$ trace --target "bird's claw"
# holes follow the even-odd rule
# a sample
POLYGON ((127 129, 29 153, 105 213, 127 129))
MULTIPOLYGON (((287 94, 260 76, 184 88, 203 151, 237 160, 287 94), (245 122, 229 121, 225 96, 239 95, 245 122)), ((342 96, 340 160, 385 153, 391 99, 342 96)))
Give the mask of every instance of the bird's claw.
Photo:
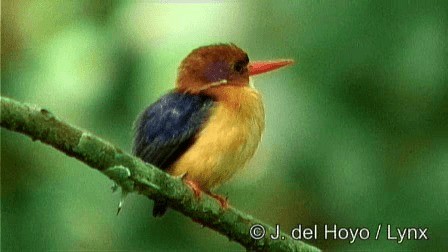
POLYGON ((202 191, 200 187, 195 182, 191 180, 186 179, 184 180, 187 185, 192 189, 194 194, 195 194, 196 197, 200 198, 202 191))
POLYGON ((188 173, 186 172, 180 175, 175 177, 175 178, 179 178, 181 180, 192 189, 195 195, 195 196, 199 198, 201 195, 202 190, 201 189, 199 185, 195 182, 187 178, 188 173))
POLYGON ((229 197, 224 197, 220 195, 209 192, 208 194, 212 197, 216 199, 220 204, 223 209, 227 209, 229 207, 228 198, 229 197))
MULTIPOLYGON (((198 198, 200 198, 202 192, 203 192, 200 187, 197 183, 191 180, 187 179, 186 178, 187 173, 185 173, 179 176, 185 183, 187 185, 193 190, 194 195, 198 198)), ((209 191, 208 191, 205 193, 216 199, 220 204, 223 209, 227 209, 229 207, 228 198, 217 194, 215 194, 209 191)))

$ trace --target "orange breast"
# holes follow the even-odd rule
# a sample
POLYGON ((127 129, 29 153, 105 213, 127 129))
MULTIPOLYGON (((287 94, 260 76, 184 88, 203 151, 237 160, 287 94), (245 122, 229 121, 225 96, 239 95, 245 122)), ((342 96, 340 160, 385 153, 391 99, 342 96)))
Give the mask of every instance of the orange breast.
POLYGON ((179 159, 168 171, 173 175, 178 176, 186 173, 187 178, 194 181, 200 185, 203 190, 210 190, 220 185, 231 178, 234 174, 246 164, 254 154, 259 144, 264 128, 264 110, 260 94, 253 88, 246 86, 224 86, 216 88, 219 93, 216 106, 213 110, 210 118, 199 135, 195 143, 179 159))

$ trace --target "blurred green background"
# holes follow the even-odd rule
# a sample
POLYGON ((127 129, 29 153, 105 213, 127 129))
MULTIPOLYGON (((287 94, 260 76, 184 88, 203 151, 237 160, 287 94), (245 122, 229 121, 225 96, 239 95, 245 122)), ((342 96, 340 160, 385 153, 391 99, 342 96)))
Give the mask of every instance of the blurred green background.
MULTIPOLYGON (((106 139, 127 151, 131 150, 132 124, 138 113, 173 87, 179 62, 194 48, 212 43, 233 42, 248 52, 251 59, 293 58, 298 62, 292 67, 254 79, 255 85, 264 96, 267 124, 262 144, 247 169, 217 191, 228 196, 233 206, 273 225, 279 223, 285 232, 298 224, 311 225, 337 224, 342 227, 368 227, 374 237, 378 223, 395 227, 426 227, 430 241, 387 241, 384 231, 379 240, 349 242, 319 239, 308 242, 322 249, 448 250, 448 1, 233 1, 198 4, 174 4, 169 2, 123 1, 2 1, 1 94, 46 108, 61 118, 106 139)), ((173 211, 160 220, 151 216, 152 202, 141 196, 130 194, 120 215, 115 215, 119 194, 111 194, 111 180, 76 160, 25 136, 1 129, 1 250, 154 250, 177 249, 204 250, 243 250, 241 246, 173 211)))

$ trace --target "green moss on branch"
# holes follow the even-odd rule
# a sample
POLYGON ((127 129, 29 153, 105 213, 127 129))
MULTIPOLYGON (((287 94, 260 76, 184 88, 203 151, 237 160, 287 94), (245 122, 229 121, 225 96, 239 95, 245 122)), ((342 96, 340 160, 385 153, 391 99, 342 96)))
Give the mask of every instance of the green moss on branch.
POLYGON ((267 234, 275 232, 274 228, 254 218, 231 207, 229 209, 223 210, 217 201, 205 195, 199 201, 194 195, 190 189, 179 179, 174 178, 153 166, 145 163, 133 156, 124 152, 106 141, 66 123, 56 117, 48 111, 34 106, 21 103, 6 97, 1 97, 1 126, 12 131, 19 132, 49 145, 72 157, 76 158, 91 167, 100 171, 128 191, 133 191, 145 195, 151 199, 163 198, 169 203, 170 207, 237 242, 250 250, 289 251, 318 251, 315 247, 302 242, 294 240, 286 234, 281 234, 286 238, 282 240, 269 240, 269 235, 259 240, 252 239, 249 233, 251 226, 255 224, 260 224, 265 227, 267 234))

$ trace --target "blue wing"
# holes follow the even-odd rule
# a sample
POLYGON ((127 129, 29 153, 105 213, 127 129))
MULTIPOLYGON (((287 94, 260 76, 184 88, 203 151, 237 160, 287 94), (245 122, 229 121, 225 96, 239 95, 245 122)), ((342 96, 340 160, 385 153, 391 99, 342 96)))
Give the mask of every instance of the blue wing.
POLYGON ((194 143, 196 134, 201 130, 203 125, 209 119, 210 110, 214 104, 213 100, 209 97, 205 96, 186 94, 171 92, 161 98, 155 103, 149 106, 138 118, 135 127, 135 135, 133 147, 133 153, 144 161, 152 164, 162 169, 166 169, 173 163, 194 143))

